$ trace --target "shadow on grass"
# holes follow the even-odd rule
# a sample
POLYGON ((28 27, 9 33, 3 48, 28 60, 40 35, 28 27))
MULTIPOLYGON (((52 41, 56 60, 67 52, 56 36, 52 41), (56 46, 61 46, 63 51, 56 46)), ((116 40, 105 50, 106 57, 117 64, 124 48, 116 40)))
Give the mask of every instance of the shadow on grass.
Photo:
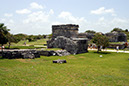
POLYGON ((103 52, 105 51, 97 52, 98 51, 92 53, 101 54, 112 54, 109 52, 103 52))
POLYGON ((7 58, 3 58, 1 54, 0 56, 0 59, 5 59, 7 58))

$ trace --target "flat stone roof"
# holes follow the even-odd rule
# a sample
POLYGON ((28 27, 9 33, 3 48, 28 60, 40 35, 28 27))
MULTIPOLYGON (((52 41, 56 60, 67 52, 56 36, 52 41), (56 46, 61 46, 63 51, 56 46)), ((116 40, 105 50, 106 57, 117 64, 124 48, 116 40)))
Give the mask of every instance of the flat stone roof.
POLYGON ((73 24, 64 24, 60 25, 52 25, 52 27, 57 27, 55 28, 62 27, 78 27, 79 29, 79 25, 73 24))

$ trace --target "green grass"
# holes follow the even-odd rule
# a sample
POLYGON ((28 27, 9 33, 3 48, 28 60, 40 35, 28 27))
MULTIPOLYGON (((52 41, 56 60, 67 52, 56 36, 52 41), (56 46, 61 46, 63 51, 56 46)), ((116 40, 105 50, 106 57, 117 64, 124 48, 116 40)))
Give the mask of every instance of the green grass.
MULTIPOLYGON (((47 48, 43 46, 40 47, 36 46, 38 47, 31 45, 33 46, 11 46, 10 49, 33 49, 37 48, 35 49, 40 48, 47 48)), ((7 48, 9 47, 4 47, 7 48)))
POLYGON ((62 56, 64 57, 54 56, 48 57, 42 56, 41 58, 31 59, 0 59, 0 86, 6 86, 4 85, 13 86, 59 86, 129 86, 129 62, 128 58, 129 54, 121 53, 104 53, 106 52, 100 53, 96 53, 92 51, 91 51, 88 53, 80 54, 76 55, 62 56), (52 63, 52 60, 56 60, 57 59, 66 59, 67 61, 67 63, 63 64, 56 64, 52 63), (101 54, 104 57, 100 57, 101 54))
POLYGON ((41 39, 39 40, 30 42, 27 40, 23 40, 19 42, 16 44, 15 43, 11 45, 19 46, 20 45, 24 45, 24 42, 26 42, 26 45, 42 45, 47 43, 45 42, 49 39, 41 39))
MULTIPOLYGON (((17 43, 12 43, 10 47, 12 49, 30 49, 40 48, 44 48, 48 47, 43 45, 47 43, 45 42, 49 39, 41 39, 39 40, 30 42, 27 40, 23 40, 17 43), (26 42, 26 45, 24 45, 24 42, 26 42)), ((8 45, 6 45, 5 48, 8 48, 8 45)))

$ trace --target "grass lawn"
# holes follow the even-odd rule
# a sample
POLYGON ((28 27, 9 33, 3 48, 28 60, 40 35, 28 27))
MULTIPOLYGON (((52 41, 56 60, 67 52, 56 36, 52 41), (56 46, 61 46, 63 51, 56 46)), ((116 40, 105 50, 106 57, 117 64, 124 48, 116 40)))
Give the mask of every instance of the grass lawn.
MULTIPOLYGON (((49 39, 41 39, 39 40, 30 42, 27 40, 23 40, 17 43, 12 43, 10 47, 12 49, 30 49, 40 48, 44 48, 48 47, 43 45, 47 43, 45 42, 49 39), (24 42, 26 42, 26 45, 24 45, 24 42)), ((8 48, 8 45, 6 45, 5 48, 8 48)))
POLYGON ((24 45, 24 43, 25 41, 27 45, 42 45, 47 43, 45 42, 49 39, 41 39, 39 40, 30 42, 27 40, 23 40, 19 42, 16 44, 15 43, 11 45, 17 46, 22 45, 24 45))
POLYGON ((61 57, 57 56, 53 56, 49 57, 41 56, 41 58, 31 59, 0 59, 0 86, 6 86, 4 85, 13 86, 59 86, 129 86, 129 62, 128 57, 129 59, 129 54, 123 53, 100 53, 96 53, 92 51, 89 51, 89 53, 80 54, 76 55, 65 56, 61 57), (67 63, 63 64, 56 64, 52 63, 52 60, 56 60, 57 59, 66 59, 67 61, 67 63), (99 56, 102 55, 102 57, 99 56))

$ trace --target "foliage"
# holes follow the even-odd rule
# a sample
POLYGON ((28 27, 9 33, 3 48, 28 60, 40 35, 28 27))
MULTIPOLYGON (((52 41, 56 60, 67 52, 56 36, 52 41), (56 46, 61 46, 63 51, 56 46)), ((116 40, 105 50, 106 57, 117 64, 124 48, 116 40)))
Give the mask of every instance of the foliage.
POLYGON ((5 27, 3 23, 0 23, 0 44, 2 44, 2 45, 7 43, 8 41, 7 34, 9 34, 9 29, 7 29, 6 25, 5 27))
POLYGON ((49 39, 52 38, 52 34, 49 34, 48 37, 49 39))
POLYGON ((115 31, 118 32, 123 32, 125 31, 120 28, 114 28, 111 32, 115 31))
POLYGON ((104 35, 102 35, 98 33, 97 32, 92 40, 94 44, 95 43, 98 47, 98 52, 101 45, 102 46, 103 46, 104 49, 106 47, 109 46, 109 41, 108 37, 107 37, 104 35))
POLYGON ((96 31, 91 30, 87 30, 87 31, 84 32, 87 33, 85 32, 89 33, 96 33, 96 31))
POLYGON ((129 84, 129 65, 128 59, 129 54, 123 53, 108 53, 110 52, 104 53, 96 53, 89 51, 89 53, 80 54, 76 55, 63 56, 61 57, 57 56, 53 56, 49 57, 43 56, 41 58, 31 59, 10 59, 12 60, 6 59, 0 59, 0 86, 6 86, 4 85, 15 86, 128 86, 129 84), (52 61, 58 59, 66 59, 67 63, 63 64, 53 64, 52 61), (101 55, 104 57, 99 57, 101 55))

